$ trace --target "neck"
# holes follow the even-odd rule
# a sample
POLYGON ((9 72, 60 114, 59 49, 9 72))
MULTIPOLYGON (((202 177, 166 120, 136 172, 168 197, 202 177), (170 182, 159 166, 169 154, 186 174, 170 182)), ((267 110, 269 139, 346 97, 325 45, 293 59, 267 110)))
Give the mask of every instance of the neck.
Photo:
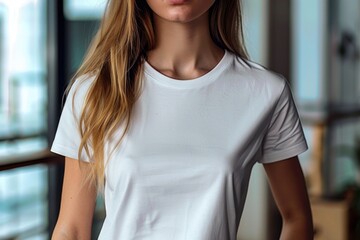
POLYGON ((189 23, 180 23, 167 21, 155 15, 154 17, 155 29, 156 44, 155 48, 148 52, 148 61, 154 66, 159 69, 171 69, 177 72, 186 71, 192 69, 211 69, 220 60, 223 55, 223 50, 218 47, 212 40, 209 29, 208 14, 204 14, 203 16, 189 23))

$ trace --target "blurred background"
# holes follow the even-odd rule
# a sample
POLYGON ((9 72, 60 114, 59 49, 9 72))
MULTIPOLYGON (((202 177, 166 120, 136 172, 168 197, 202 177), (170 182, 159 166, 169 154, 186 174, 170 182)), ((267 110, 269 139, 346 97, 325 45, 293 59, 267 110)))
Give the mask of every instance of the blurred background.
MULTIPOLYGON (((251 59, 283 75, 290 81, 310 149, 299 157, 304 171, 311 200, 317 240, 323 239, 330 240, 360 239, 360 65, 359 61, 360 35, 360 0, 243 0, 245 40, 251 59)), ((49 239, 57 218, 59 208, 63 169, 63 158, 50 153, 49 148, 54 136, 61 110, 61 98, 68 81, 79 65, 104 11, 105 0, 0 0, 0 239, 49 239)), ((238 233, 238 240, 259 240, 278 239, 281 227, 281 219, 273 202, 261 164, 253 168, 247 201, 238 233)), ((104 217, 103 201, 99 198, 94 218, 93 239, 97 236, 104 217)))

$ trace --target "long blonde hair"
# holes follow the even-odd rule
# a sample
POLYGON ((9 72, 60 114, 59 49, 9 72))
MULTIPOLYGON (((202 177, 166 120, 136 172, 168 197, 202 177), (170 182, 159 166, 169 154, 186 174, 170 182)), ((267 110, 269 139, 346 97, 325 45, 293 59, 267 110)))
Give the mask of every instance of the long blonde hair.
MULTIPOLYGON (((67 89, 67 93, 75 81, 82 75, 95 74, 95 79, 89 90, 83 106, 79 121, 79 127, 81 135, 81 141, 78 154, 79 160, 83 149, 89 157, 94 160, 87 179, 96 184, 98 189, 103 189, 105 179, 104 174, 105 170, 104 147, 107 140, 119 127, 119 123, 124 123, 125 128, 121 136, 118 140, 119 145, 128 130, 131 117, 131 111, 134 103, 139 96, 142 83, 143 62, 146 57, 146 53, 155 46, 155 40, 152 11, 144 0, 109 0, 98 31, 91 44, 81 66, 72 79, 67 89)), ((242 23, 241 4, 240 0, 233 0, 223 1, 217 0, 209 10, 209 26, 212 39, 218 46, 231 52, 245 59, 249 59, 244 43, 242 23)))

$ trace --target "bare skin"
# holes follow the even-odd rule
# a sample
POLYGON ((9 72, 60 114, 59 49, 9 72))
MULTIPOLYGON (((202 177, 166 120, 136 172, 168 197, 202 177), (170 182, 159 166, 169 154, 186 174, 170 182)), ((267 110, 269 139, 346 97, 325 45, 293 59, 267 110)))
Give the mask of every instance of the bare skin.
POLYGON ((54 230, 52 236, 52 240, 86 240, 91 239, 91 232, 92 222, 96 199, 96 190, 94 186, 83 185, 83 180, 89 166, 88 165, 81 169, 80 168, 78 160, 65 157, 65 167, 61 202, 60 213, 54 230))
POLYGON ((156 42, 156 48, 148 52, 148 57, 147 61, 156 69, 163 74, 176 79, 187 80, 196 78, 203 75, 211 70, 220 60, 225 52, 213 42, 210 35, 208 24, 208 14, 207 10, 211 7, 213 1, 193 1, 185 6, 179 7, 170 7, 164 3, 160 4, 157 0, 149 0, 147 1, 152 8, 154 12, 156 42))
POLYGON ((264 166, 268 179, 272 194, 275 200, 277 206, 282 216, 283 224, 280 240, 290 240, 294 239, 301 240, 309 240, 313 239, 313 229, 312 216, 308 197, 303 174, 297 156, 285 160, 272 163, 264 164, 264 166))

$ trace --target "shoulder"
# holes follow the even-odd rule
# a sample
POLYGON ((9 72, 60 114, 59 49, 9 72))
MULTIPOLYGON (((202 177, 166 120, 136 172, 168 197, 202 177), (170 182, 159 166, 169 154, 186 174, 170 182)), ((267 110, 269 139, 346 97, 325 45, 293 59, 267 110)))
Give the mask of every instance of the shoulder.
POLYGON ((235 57, 234 66, 237 76, 239 76, 239 80, 244 81, 246 85, 250 87, 254 94, 261 94, 262 99, 273 100, 277 101, 283 92, 289 85, 288 80, 281 74, 271 70, 256 62, 251 60, 239 57, 235 57))
POLYGON ((242 61, 246 63, 245 72, 252 77, 253 80, 259 82, 257 83, 262 84, 265 86, 269 88, 279 89, 283 89, 287 81, 285 77, 281 74, 271 70, 264 66, 256 62, 249 59, 240 59, 237 61, 242 61))
POLYGON ((86 94, 89 90, 96 79, 96 75, 94 74, 84 74, 74 79, 70 84, 68 93, 70 94, 68 95, 73 95, 77 94, 82 95, 86 95, 86 94))
POLYGON ((83 107, 85 100, 86 102, 87 95, 92 86, 95 82, 97 78, 95 74, 86 74, 80 76, 76 78, 69 84, 67 89, 63 97, 64 108, 67 108, 78 115, 83 107), (66 97, 65 103, 64 101, 64 97, 66 97))
POLYGON ((69 97, 73 98, 74 102, 78 103, 79 101, 83 101, 86 97, 91 87, 95 82, 97 77, 95 74, 85 74, 76 78, 69 84, 68 89, 66 96, 68 99, 69 97))

